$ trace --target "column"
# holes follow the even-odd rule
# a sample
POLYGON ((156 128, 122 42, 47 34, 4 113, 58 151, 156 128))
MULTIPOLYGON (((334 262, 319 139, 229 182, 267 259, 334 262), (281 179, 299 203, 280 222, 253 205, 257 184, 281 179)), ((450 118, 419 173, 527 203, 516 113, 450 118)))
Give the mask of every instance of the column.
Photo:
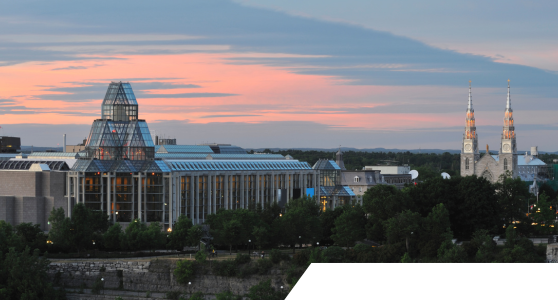
POLYGON ((138 204, 138 219, 141 221, 145 219, 142 216, 142 211, 141 206, 142 208, 142 201, 143 199, 142 194, 143 196, 142 188, 143 184, 142 180, 143 180, 142 172, 138 172, 138 204))
POLYGON ((200 202, 199 195, 199 176, 195 176, 195 221, 195 225, 200 224, 199 219, 200 221, 199 212, 199 206, 200 202))
POLYGON ((230 210, 229 203, 229 182, 230 175, 224 175, 223 191, 224 197, 224 208, 228 210, 229 208, 230 210))
POLYGON ((195 190, 194 181, 195 177, 191 175, 190 176, 190 195, 189 199, 190 205, 189 209, 190 213, 189 212, 189 217, 194 223, 194 212, 195 208, 194 203, 195 202, 194 191, 195 190))
POLYGON ((71 203, 72 201, 71 186, 72 179, 69 171, 67 174, 66 172, 66 176, 67 194, 68 198, 67 199, 67 214, 65 214, 69 217, 71 217, 71 203))
POLYGON ((112 199, 111 194, 112 196, 112 191, 111 186, 112 188, 110 172, 107 174, 109 174, 108 177, 104 177, 107 179, 107 214, 108 214, 110 219, 112 219, 112 208, 111 210, 112 204, 112 199))
POLYGON ((241 172, 240 179, 240 208, 245 208, 244 205, 245 200, 244 189, 244 172, 241 172))
POLYGON ((212 195, 213 203, 212 213, 214 214, 216 213, 217 205, 217 191, 216 187, 217 181, 217 176, 215 173, 213 176, 212 192, 213 191, 212 195))

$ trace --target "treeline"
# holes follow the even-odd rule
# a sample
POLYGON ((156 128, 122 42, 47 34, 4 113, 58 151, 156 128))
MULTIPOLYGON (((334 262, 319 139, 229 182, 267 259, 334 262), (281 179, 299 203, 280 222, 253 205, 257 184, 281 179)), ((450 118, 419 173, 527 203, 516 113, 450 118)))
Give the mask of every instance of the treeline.
MULTIPOLYGON (((366 166, 387 165, 385 164, 399 165, 408 164, 411 168, 419 171, 420 180, 425 180, 431 178, 440 176, 440 173, 445 172, 453 176, 460 174, 460 154, 452 154, 447 152, 440 154, 430 153, 392 152, 375 152, 347 151, 343 153, 344 164, 347 170, 360 170, 366 166)), ((320 159, 328 159, 335 160, 335 156, 336 152, 321 151, 311 150, 307 151, 297 150, 283 150, 276 152, 267 149, 263 152, 285 155, 289 155, 298 160, 307 162, 312 166, 320 159)), ((554 164, 553 160, 558 158, 558 154, 541 154, 537 157, 548 164, 554 164)))

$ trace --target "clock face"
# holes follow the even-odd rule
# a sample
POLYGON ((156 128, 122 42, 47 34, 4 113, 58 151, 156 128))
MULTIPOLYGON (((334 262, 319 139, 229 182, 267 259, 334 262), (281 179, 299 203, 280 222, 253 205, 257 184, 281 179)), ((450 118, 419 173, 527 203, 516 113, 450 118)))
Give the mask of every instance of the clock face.
POLYGON ((510 145, 509 144, 505 144, 503 147, 504 151, 510 151, 510 145))
POLYGON ((465 147, 466 152, 467 151, 471 151, 472 149, 472 148, 471 144, 466 144, 465 147))

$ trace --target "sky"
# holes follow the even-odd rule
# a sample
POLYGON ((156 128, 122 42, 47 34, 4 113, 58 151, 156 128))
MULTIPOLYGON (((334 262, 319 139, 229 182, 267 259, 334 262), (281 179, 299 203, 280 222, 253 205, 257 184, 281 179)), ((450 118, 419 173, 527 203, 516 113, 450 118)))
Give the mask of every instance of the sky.
POLYGON ((439 149, 461 149, 470 79, 480 148, 487 144, 495 151, 499 148, 509 78, 519 151, 538 145, 540 151, 558 151, 556 139, 558 101, 558 20, 553 14, 558 8, 557 1, 444 1, 284 0, 96 1, 87 3, 75 1, 0 1, 0 135, 21 136, 23 145, 56 146, 62 143, 62 134, 68 134, 68 144, 77 144, 87 137, 93 120, 100 117, 100 106, 110 81, 130 81, 138 100, 140 118, 146 120, 153 134, 177 139, 179 144, 228 143, 248 148, 289 147, 335 148, 339 146, 360 148, 439 149))

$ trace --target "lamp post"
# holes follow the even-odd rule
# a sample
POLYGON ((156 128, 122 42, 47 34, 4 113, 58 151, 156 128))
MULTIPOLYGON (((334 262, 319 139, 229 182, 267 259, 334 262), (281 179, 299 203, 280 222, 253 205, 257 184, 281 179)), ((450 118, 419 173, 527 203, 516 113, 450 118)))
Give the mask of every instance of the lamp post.
POLYGON ((249 253, 250 249, 250 245, 251 241, 249 238, 248 243, 249 241, 248 248, 248 253, 250 256, 250 251, 249 253))
POLYGON ((299 236, 299 241, 300 249, 302 249, 301 236, 299 236))
POLYGON ((188 285, 190 296, 191 299, 191 282, 188 282, 188 285))
POLYGON ((279 287, 281 288, 281 299, 282 297, 283 286, 279 287))

